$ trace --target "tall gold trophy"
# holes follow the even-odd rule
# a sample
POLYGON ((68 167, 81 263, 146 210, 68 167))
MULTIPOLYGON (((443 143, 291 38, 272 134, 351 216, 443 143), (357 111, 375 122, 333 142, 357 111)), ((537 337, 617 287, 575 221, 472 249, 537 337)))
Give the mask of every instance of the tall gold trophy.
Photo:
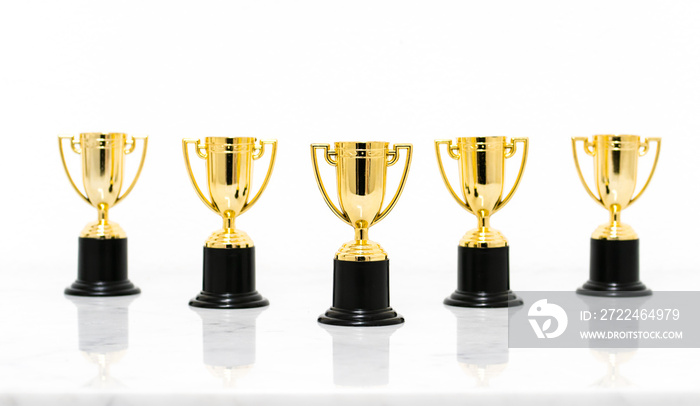
POLYGON ((274 166, 277 148, 277 140, 266 141, 248 137, 233 138, 219 137, 206 137, 204 142, 194 139, 184 139, 182 144, 185 162, 193 187, 204 204, 223 218, 223 228, 213 233, 206 241, 204 247, 203 276, 203 289, 200 294, 190 301, 189 306, 224 309, 249 308, 266 306, 270 303, 256 291, 255 280, 255 248, 252 240, 245 232, 235 228, 235 219, 255 204, 267 186, 274 166), (194 144, 197 155, 206 160, 207 178, 210 200, 204 194, 196 182, 191 166, 189 157, 188 144, 194 144), (267 173, 257 193, 251 198, 251 180, 254 160, 260 159, 265 154, 265 145, 272 145, 267 173))
POLYGON ((504 137, 461 137, 454 145, 451 140, 435 140, 435 146, 439 167, 444 183, 455 200, 464 208, 477 217, 477 228, 467 232, 459 242, 458 253, 458 289, 443 302, 450 306, 495 308, 522 305, 522 301, 510 290, 509 275, 509 247, 507 239, 498 231, 490 227, 490 217, 508 203, 518 187, 526 164, 529 144, 527 138, 513 138, 509 141, 504 137), (516 154, 518 141, 523 144, 522 158, 519 173, 509 193, 503 198, 505 171, 505 160, 516 154), (440 147, 442 143, 446 145, 449 156, 458 161, 461 190, 464 200, 453 189, 446 174, 442 161, 440 147))
POLYGON ((313 168, 317 183, 325 201, 336 216, 355 229, 355 238, 341 246, 335 256, 334 265, 333 306, 317 320, 325 324, 347 326, 383 326, 403 323, 404 319, 389 306, 389 261, 386 252, 375 242, 368 239, 368 229, 386 217, 396 204, 404 188, 412 157, 412 144, 397 144, 390 150, 388 142, 336 142, 334 151, 328 144, 312 144, 311 149, 313 168), (340 210, 331 200, 324 186, 319 170, 317 159, 317 149, 323 150, 325 161, 336 168, 340 210), (385 193, 387 168, 398 162, 400 149, 406 149, 405 166, 398 189, 386 208, 382 210, 385 193))
POLYGON ((64 169, 73 188, 86 202, 98 210, 98 219, 84 228, 79 237, 78 279, 64 291, 67 295, 90 296, 116 296, 136 294, 141 291, 128 280, 127 257, 127 241, 126 234, 117 223, 108 220, 108 211, 121 201, 131 192, 139 177, 144 163, 147 149, 147 137, 130 137, 122 133, 83 133, 76 137, 59 137, 59 149, 64 169), (143 140, 143 148, 139 167, 131 184, 121 196, 125 156, 134 152, 137 140, 143 140), (85 194, 77 187, 67 167, 64 152, 64 140, 69 140, 71 149, 82 157, 82 175, 85 194))
POLYGON ((590 279, 576 291, 583 295, 617 297, 625 297, 650 295, 651 291, 640 281, 639 270, 639 238, 630 226, 621 222, 620 217, 621 211, 636 201, 647 188, 655 171, 659 156, 661 142, 660 138, 642 138, 632 135, 596 135, 592 142, 585 137, 572 137, 572 144, 574 159, 579 176, 588 194, 610 213, 610 222, 598 227, 591 237, 590 266, 590 279), (650 175, 641 190, 634 196, 637 174, 638 157, 646 155, 649 151, 651 142, 656 142, 656 153, 650 175), (595 182, 599 197, 593 193, 586 182, 579 164, 576 145, 577 141, 582 141, 585 153, 593 157, 595 182))

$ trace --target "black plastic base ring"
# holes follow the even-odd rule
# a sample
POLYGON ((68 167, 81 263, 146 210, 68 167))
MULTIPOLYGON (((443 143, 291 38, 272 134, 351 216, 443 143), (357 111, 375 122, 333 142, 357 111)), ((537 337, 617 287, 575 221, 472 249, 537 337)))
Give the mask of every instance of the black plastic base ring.
POLYGON ((523 301, 510 290, 509 279, 509 247, 479 248, 458 246, 458 285, 457 290, 443 301, 444 305, 461 307, 482 308, 490 308, 513 307, 522 305, 523 301))
POLYGON ((610 297, 639 297, 652 295, 652 290, 648 288, 640 281, 628 284, 610 283, 605 283, 589 280, 582 286, 576 290, 576 293, 589 296, 610 297))
POLYGON ((318 317, 318 322, 323 324, 339 326, 362 327, 373 327, 395 325, 404 323, 405 319, 390 307, 379 310, 348 310, 332 307, 324 314, 318 317))
POLYGON ((260 295, 257 291, 241 294, 220 294, 202 291, 202 292, 189 302, 189 305, 194 307, 216 309, 238 309, 264 307, 269 305, 269 301, 260 295))
POLYGON ((99 297, 112 296, 117 296, 133 295, 141 293, 140 289, 131 282, 129 280, 117 282, 87 282, 76 280, 72 285, 64 290, 65 295, 82 296, 95 296, 99 297))
POLYGON ((605 297, 633 297, 648 296, 653 293, 640 281, 639 262, 639 240, 605 240, 591 239, 590 252, 590 271, 589 280, 581 287, 576 290, 577 294, 605 297))
POLYGON ((360 262, 336 260, 334 262, 333 306, 317 319, 319 323, 338 326, 363 327, 372 327, 394 325, 404 323, 405 319, 392 309, 389 302, 389 260, 360 262))
POLYGON ((510 290, 496 293, 476 292, 461 292, 458 290, 444 300, 445 305, 461 307, 484 308, 492 308, 513 307, 523 305, 523 301, 510 290))
POLYGON ((78 267, 78 279, 63 292, 67 295, 103 297, 132 295, 140 293, 140 289, 130 282, 127 275, 127 238, 107 239, 85 238, 80 237, 79 242, 78 267))
POLYGON ((203 258, 203 288, 199 295, 190 301, 189 306, 214 309, 239 309, 263 307, 269 305, 269 301, 261 296, 255 289, 255 248, 214 248, 204 247, 203 258))

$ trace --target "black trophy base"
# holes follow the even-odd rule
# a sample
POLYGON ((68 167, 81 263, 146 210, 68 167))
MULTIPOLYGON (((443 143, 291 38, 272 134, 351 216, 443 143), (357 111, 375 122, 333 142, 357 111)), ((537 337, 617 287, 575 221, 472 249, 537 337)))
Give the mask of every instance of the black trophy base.
POLYGON ((639 240, 628 240, 624 241, 591 239, 590 264, 590 278, 585 284, 576 290, 578 294, 603 297, 633 297, 648 296, 653 293, 639 279, 639 240))
POLYGON ((239 309, 264 307, 269 305, 269 301, 263 297, 256 291, 243 294, 220 294, 203 291, 193 299, 189 301, 189 305, 194 307, 216 309, 239 309))
POLYGON ((390 307, 378 310, 348 310, 332 307, 318 318, 318 322, 323 324, 339 326, 360 327, 373 327, 395 325, 404 323, 405 319, 390 307))
POLYGON ((333 306, 317 319, 319 323, 338 326, 357 327, 373 327, 394 325, 404 323, 405 319, 389 306, 389 260, 364 262, 344 261, 335 259, 334 264, 333 306))
POLYGON ((453 294, 446 298, 443 303, 446 305, 460 307, 483 308, 492 308, 513 307, 523 305, 523 301, 510 290, 496 293, 476 292, 461 292, 457 289, 453 294))
POLYGON ((483 248, 477 248, 458 246, 458 289, 443 301, 445 305, 461 307, 482 308, 492 308, 513 307, 522 305, 523 301, 510 290, 509 281, 509 247, 483 248))
POLYGON ((100 297, 134 295, 140 293, 140 289, 129 281, 127 270, 127 239, 97 239, 80 237, 79 242, 78 279, 63 292, 67 295, 100 297))
POLYGON ((263 307, 269 305, 269 301, 260 295, 255 288, 255 248, 214 248, 204 247, 204 262, 203 289, 196 297, 189 302, 190 306, 202 308, 217 309, 239 309, 263 307))
POLYGON ((135 295, 141 293, 140 289, 128 280, 119 282, 87 282, 76 280, 71 286, 66 288, 63 292, 67 295, 80 296, 90 296, 99 297, 135 295))
POLYGON ((648 288, 641 282, 629 284, 603 283, 589 280, 576 290, 576 293, 589 296, 610 297, 633 297, 648 296, 652 295, 652 290, 648 288))

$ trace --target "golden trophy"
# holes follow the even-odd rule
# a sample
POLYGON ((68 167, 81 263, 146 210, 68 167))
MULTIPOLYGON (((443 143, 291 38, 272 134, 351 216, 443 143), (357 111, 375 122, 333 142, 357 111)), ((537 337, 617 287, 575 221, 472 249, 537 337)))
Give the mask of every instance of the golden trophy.
POLYGON ((228 138, 224 137, 206 137, 204 142, 194 139, 184 139, 182 145, 186 165, 193 187, 204 204, 223 218, 223 228, 213 233, 206 241, 204 247, 203 276, 203 289, 200 294, 190 301, 189 306, 224 309, 249 308, 266 306, 270 303, 256 291, 255 280, 255 249, 252 239, 243 231, 235 228, 235 218, 250 209, 260 197, 268 184, 274 165, 277 148, 277 140, 257 140, 251 137, 228 138), (188 144, 194 144, 197 155, 206 161, 207 177, 210 201, 204 194, 198 185, 192 171, 189 157, 188 144), (257 193, 250 199, 253 162, 264 156, 266 143, 272 146, 269 165, 265 178, 257 193))
POLYGON ((490 217, 508 203, 518 187, 526 164, 528 152, 528 138, 513 138, 509 141, 504 137, 460 137, 454 145, 451 140, 436 140, 435 145, 438 164, 444 183, 455 200, 464 208, 477 217, 477 228, 467 232, 459 242, 458 253, 458 288, 452 295, 444 300, 445 304, 453 306, 494 308, 499 307, 519 306, 524 303, 510 290, 509 275, 509 243, 502 233, 490 227, 490 217), (505 160, 516 155, 518 141, 523 144, 522 159, 518 175, 509 193, 503 198, 505 171, 505 160), (453 189, 447 176, 442 162, 440 145, 446 144, 449 156, 458 161, 461 190, 464 200, 453 189))
POLYGON ((108 211, 121 201, 131 192, 139 177, 143 166, 147 150, 147 137, 130 137, 122 133, 81 133, 79 137, 63 136, 59 137, 59 149, 64 169, 73 188, 86 202, 98 210, 98 219, 84 228, 79 237, 78 279, 64 291, 67 295, 90 296, 116 296, 136 294, 141 291, 128 280, 127 259, 127 241, 126 234, 117 223, 108 220, 108 211), (137 140, 142 140, 143 146, 139 167, 131 184, 120 197, 122 185, 125 156, 134 152, 137 140), (64 140, 69 140, 71 149, 82 157, 82 175, 85 194, 77 187, 67 167, 64 152, 64 140))
POLYGON ((591 236, 590 267, 590 279, 576 292, 592 296, 625 297, 650 295, 651 291, 640 281, 639 270, 639 240, 637 235, 629 225, 621 223, 620 217, 621 211, 632 204, 644 193, 652 178, 658 162, 661 138, 642 138, 632 135, 596 135, 592 142, 585 137, 572 137, 572 144, 574 159, 579 176, 588 194, 610 213, 610 222, 598 227, 591 236), (634 196, 637 174, 638 157, 646 155, 649 151, 651 142, 656 142, 656 153, 649 177, 640 191, 634 196), (582 141, 585 153, 593 157, 595 182, 599 197, 593 193, 586 182, 580 167, 577 154, 577 141, 582 141))
POLYGON ((397 144, 390 150, 388 142, 336 142, 334 151, 328 144, 311 144, 311 150, 313 167, 317 183, 325 201, 336 216, 355 229, 355 238, 340 247, 335 256, 334 265, 333 306, 317 320, 325 324, 347 326, 383 326, 403 323, 404 319, 389 306, 389 261, 386 252, 375 242, 368 239, 368 229, 386 217, 396 204, 404 188, 412 157, 412 144, 397 144), (319 170, 317 159, 317 149, 323 150, 325 161, 336 168, 340 209, 332 202, 324 186, 319 170), (382 210, 385 193, 387 168, 398 162, 400 149, 406 149, 405 166, 399 186, 394 196, 386 208, 382 210))

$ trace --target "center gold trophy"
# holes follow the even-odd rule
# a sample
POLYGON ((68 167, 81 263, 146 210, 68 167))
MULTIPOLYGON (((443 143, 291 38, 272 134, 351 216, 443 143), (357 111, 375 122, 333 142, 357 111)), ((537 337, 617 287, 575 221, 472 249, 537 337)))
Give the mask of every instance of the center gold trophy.
POLYGON ((145 160, 148 137, 130 137, 122 133, 83 133, 76 137, 59 137, 59 150, 64 169, 73 188, 87 203, 97 209, 98 215, 97 221, 89 224, 84 228, 79 237, 78 268, 78 278, 71 286, 65 289, 65 294, 80 296, 118 296, 136 294, 141 291, 128 280, 127 241, 126 233, 118 224, 109 220, 108 212, 126 197, 133 189, 140 175, 145 160), (121 196, 125 156, 135 151, 137 140, 141 140, 143 144, 141 160, 133 181, 121 196), (82 158, 82 177, 85 195, 74 182, 67 165, 64 152, 64 143, 68 139, 71 149, 82 158))
POLYGON ((458 253, 458 289, 443 302, 450 306, 490 308, 516 306, 524 304, 510 289, 509 276, 509 244, 505 236, 490 226, 490 217, 509 202, 518 187, 526 164, 528 152, 528 138, 514 138, 509 141, 504 137, 461 137, 454 145, 451 140, 435 140, 435 146, 439 168, 444 182, 454 199, 464 208, 477 217, 477 228, 467 232, 459 242, 458 253), (509 193, 503 198, 505 171, 505 160, 516 154, 518 141, 524 145, 519 173, 509 193), (464 200, 453 189, 447 176, 442 161, 440 147, 442 143, 446 145, 449 156, 458 161, 459 167, 460 190, 464 200))
POLYGON ((258 140, 250 137, 231 138, 221 137, 207 137, 204 142, 193 139, 184 139, 182 144, 185 161, 192 185, 204 204, 223 218, 223 228, 213 233, 205 243, 203 267, 203 289, 200 294, 190 301, 189 306, 224 309, 249 308, 266 306, 270 303, 257 292, 255 284, 255 249, 252 239, 243 231, 235 228, 235 218, 245 212, 256 203, 268 184, 274 166, 277 148, 277 140, 258 140), (210 200, 204 194, 196 182, 190 163, 188 147, 190 143, 195 145, 196 152, 199 157, 206 160, 207 178, 210 200), (251 180, 254 161, 261 158, 265 152, 265 145, 272 145, 267 173, 257 193, 251 198, 251 180))
POLYGON ((622 210, 630 206, 644 193, 654 174, 658 161, 661 141, 658 137, 645 139, 632 135, 596 135, 592 142, 584 137, 576 137, 572 139, 573 154, 579 177, 589 195, 610 213, 610 221, 598 227, 591 236, 590 253, 590 279, 576 292, 591 296, 624 297, 651 295, 651 291, 640 281, 639 262, 639 239, 632 227, 621 222, 620 215, 622 210), (651 142, 656 142, 656 153, 649 177, 640 191, 634 196, 636 184, 638 159, 649 152, 651 142), (582 141, 585 153, 594 159, 594 179, 599 196, 595 195, 588 186, 579 165, 576 147, 577 141, 582 141))
POLYGON ((311 144, 311 151, 313 167, 317 183, 325 201, 336 216, 355 229, 355 238, 341 246, 334 258, 333 306, 317 320, 325 324, 345 326, 383 326, 403 323, 404 319, 390 307, 389 294, 389 261, 386 253, 379 244, 368 239, 368 229, 386 217, 396 204, 404 188, 412 157, 412 144, 397 144, 390 150, 388 142, 336 142, 334 151, 328 144, 311 144), (324 186, 318 167, 317 154, 318 149, 323 151, 326 162, 336 168, 338 194, 340 210, 331 200, 324 186), (404 170, 397 191, 386 208, 382 210, 385 194, 387 168, 398 162, 400 149, 406 149, 404 170))

